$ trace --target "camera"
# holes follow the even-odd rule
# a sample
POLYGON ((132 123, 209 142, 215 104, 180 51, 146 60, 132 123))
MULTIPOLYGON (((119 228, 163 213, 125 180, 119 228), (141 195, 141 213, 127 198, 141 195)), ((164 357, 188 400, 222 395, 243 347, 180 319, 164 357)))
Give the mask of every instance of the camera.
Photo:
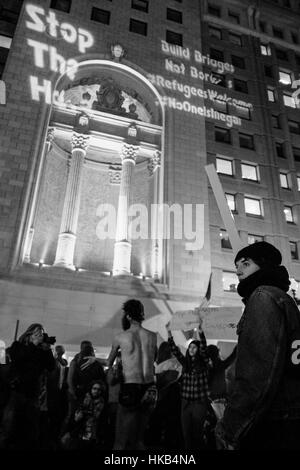
POLYGON ((47 332, 46 334, 45 332, 43 335, 43 342, 49 345, 54 345, 56 341, 56 337, 54 336, 48 336, 47 332))

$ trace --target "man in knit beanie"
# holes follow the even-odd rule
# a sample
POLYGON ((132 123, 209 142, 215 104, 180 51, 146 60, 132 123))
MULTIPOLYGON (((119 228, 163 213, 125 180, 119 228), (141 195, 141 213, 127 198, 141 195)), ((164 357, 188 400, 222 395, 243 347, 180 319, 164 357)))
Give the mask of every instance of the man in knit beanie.
POLYGON ((300 315, 296 303, 287 293, 290 284, 288 272, 285 267, 281 265, 282 257, 278 249, 268 242, 258 242, 240 250, 235 257, 235 264, 239 282, 237 290, 246 306, 237 328, 238 340, 235 378, 223 418, 216 426, 216 437, 220 447, 230 450, 298 450, 300 440, 300 315))

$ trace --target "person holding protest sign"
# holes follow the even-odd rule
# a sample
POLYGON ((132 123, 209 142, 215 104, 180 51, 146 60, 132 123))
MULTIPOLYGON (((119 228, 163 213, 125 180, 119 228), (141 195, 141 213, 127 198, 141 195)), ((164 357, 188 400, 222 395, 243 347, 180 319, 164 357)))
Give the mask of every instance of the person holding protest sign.
POLYGON ((198 450, 204 447, 203 434, 204 425, 208 410, 209 397, 208 378, 208 361, 206 339, 202 327, 202 320, 200 320, 199 329, 199 340, 192 340, 189 345, 185 357, 181 352, 174 342, 170 328, 170 322, 166 325, 168 336, 168 340, 172 352, 182 365, 183 367, 181 383, 181 421, 184 440, 186 449, 198 450))
POLYGON ((282 256, 278 249, 266 242, 257 242, 240 250, 236 255, 235 262, 239 283, 237 289, 246 306, 237 328, 238 340, 235 378, 223 419, 219 421, 216 427, 216 436, 223 449, 233 450, 237 449, 246 450, 298 450, 300 439, 300 314, 294 299, 287 294, 290 282, 288 273, 285 267, 281 266, 282 256))

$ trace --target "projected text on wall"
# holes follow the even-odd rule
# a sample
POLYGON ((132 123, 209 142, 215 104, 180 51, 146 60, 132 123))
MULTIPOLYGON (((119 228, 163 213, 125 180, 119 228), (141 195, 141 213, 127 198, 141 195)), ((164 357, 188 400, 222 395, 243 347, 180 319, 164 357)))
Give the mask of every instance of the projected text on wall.
POLYGON ((253 107, 251 103, 229 96, 227 92, 220 92, 214 88, 210 88, 211 85, 220 85, 229 89, 233 87, 232 78, 226 79, 225 74, 234 74, 235 70, 234 65, 211 58, 209 54, 205 55, 201 51, 170 44, 163 40, 161 42, 161 51, 168 56, 164 60, 164 67, 166 72, 177 77, 170 80, 161 75, 153 74, 148 74, 148 78, 154 85, 166 90, 172 96, 164 96, 163 101, 169 108, 179 110, 225 122, 228 127, 235 125, 241 125, 242 121, 238 116, 227 113, 202 104, 198 105, 194 99, 208 100, 214 104, 216 103, 227 108, 229 104, 235 111, 244 112, 246 116, 253 107), (196 82, 194 87, 186 83, 187 78, 191 79, 196 82), (210 68, 211 72, 204 72, 201 66, 206 66, 210 68), (173 94, 181 95, 179 98, 173 94))
MULTIPOLYGON (((64 22, 60 23, 57 18, 54 12, 50 11, 47 15, 44 8, 30 4, 29 3, 26 7, 26 12, 30 18, 26 22, 26 27, 30 30, 45 34, 46 33, 51 38, 60 39, 70 44, 77 44, 78 52, 84 54, 94 43, 93 36, 87 31, 81 28, 76 28, 71 24, 64 22)), ((75 59, 67 59, 60 54, 56 47, 28 38, 27 43, 33 52, 35 67, 42 69, 47 69, 54 72, 58 72, 62 74, 66 73, 73 80, 77 71, 78 64, 75 59)), ((46 103, 50 104, 53 101, 58 100, 58 92, 53 94, 51 81, 45 79, 41 80, 36 76, 31 75, 30 80, 31 94, 33 99, 37 101, 44 97, 46 103)))

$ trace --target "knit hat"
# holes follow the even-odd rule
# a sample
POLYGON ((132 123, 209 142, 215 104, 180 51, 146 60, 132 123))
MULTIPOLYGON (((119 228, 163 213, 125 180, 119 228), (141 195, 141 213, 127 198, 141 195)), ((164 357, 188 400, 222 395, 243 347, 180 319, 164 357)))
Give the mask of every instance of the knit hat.
POLYGON ((261 267, 266 265, 271 266, 278 266, 281 264, 282 258, 280 251, 276 247, 269 243, 264 241, 260 241, 262 242, 257 242, 245 247, 238 252, 236 256, 234 261, 235 263, 239 260, 243 258, 249 258, 254 261, 257 265, 261 267))

